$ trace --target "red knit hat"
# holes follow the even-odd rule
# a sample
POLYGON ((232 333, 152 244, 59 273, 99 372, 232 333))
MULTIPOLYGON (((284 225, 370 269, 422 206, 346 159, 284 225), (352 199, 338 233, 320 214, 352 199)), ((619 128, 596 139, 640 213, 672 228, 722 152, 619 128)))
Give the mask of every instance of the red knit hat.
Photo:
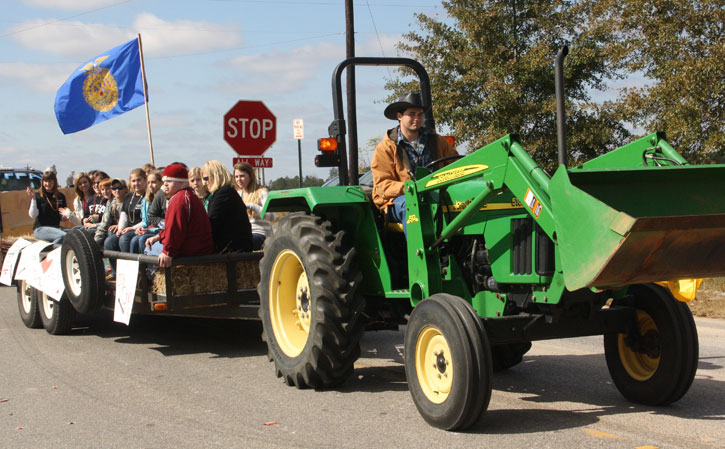
POLYGON ((162 174, 162 181, 188 181, 188 173, 187 169, 183 166, 179 164, 171 164, 165 168, 162 174))

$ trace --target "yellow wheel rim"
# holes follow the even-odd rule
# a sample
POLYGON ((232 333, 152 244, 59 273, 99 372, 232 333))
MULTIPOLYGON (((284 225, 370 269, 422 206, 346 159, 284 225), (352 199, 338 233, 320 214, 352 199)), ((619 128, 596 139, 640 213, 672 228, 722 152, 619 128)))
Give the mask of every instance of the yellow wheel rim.
MULTIPOLYGON (((626 334, 619 334, 618 339, 618 346, 620 359, 625 370, 634 379, 640 381, 646 381, 654 375, 659 365, 660 360, 660 356, 653 357, 643 352, 634 351, 626 342, 626 334)), ((657 327, 650 315, 641 310, 637 310, 637 317, 638 331, 641 336, 645 335, 649 332, 657 333, 657 327)))
POLYGON ((296 357, 302 353, 308 339, 312 314, 308 279, 301 261, 297 255, 291 250, 285 250, 278 254, 274 262, 270 279, 269 313, 274 336, 282 351, 289 357, 296 357))
POLYGON ((427 325, 418 336, 415 348, 415 363, 418 382, 425 396, 432 402, 436 404, 442 403, 447 399, 451 389, 454 374, 451 353, 447 340, 437 328, 427 325))

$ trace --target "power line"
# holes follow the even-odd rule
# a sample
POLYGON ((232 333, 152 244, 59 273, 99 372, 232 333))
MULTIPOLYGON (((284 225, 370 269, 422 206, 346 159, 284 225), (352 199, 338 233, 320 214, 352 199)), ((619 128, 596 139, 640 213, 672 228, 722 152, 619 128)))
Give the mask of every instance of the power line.
POLYGON ((116 3, 109 5, 81 12, 77 14, 60 19, 56 19, 46 22, 42 23, 38 25, 7 33, 0 35, 0 38, 6 37, 12 35, 21 33, 35 29, 52 24, 69 20, 83 15, 117 6, 121 4, 130 2, 135 0, 123 0, 116 3))
MULTIPOLYGON (((378 31, 372 12, 369 1, 366 0, 367 7, 368 9, 373 26, 381 51, 382 56, 385 57, 385 54, 384 50, 378 31)), ((389 66, 385 66, 389 76, 392 80, 392 74, 391 74, 389 66)))

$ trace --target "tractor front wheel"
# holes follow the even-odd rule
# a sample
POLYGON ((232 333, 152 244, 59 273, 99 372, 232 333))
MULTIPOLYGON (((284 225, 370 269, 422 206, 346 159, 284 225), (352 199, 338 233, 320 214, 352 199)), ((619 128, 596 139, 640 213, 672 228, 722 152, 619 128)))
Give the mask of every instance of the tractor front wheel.
POLYGON ((421 416, 431 425, 446 430, 463 430, 476 422, 489 403, 492 385, 492 374, 491 352, 485 332, 476 314, 463 299, 445 294, 438 294, 422 301, 413 310, 405 333, 405 367, 409 388, 414 402, 421 416))
POLYGON ((278 377, 282 377, 287 384, 301 388, 305 387, 322 388, 340 384, 352 374, 354 363, 360 355, 359 342, 364 329, 363 315, 364 301, 357 291, 361 275, 354 265, 354 249, 344 247, 344 232, 332 232, 330 223, 318 217, 301 213, 293 213, 284 217, 276 224, 274 232, 265 242, 264 257, 260 260, 261 279, 258 288, 261 303, 259 313, 263 326, 263 338, 267 343, 270 361, 274 361, 278 377))
POLYGON ((636 326, 627 334, 605 334, 604 339, 604 349, 609 372, 616 387, 629 401, 650 405, 666 405, 679 400, 688 390, 694 379, 697 367, 699 350, 697 332, 693 317, 687 305, 677 301, 667 289, 653 284, 632 285, 627 292, 633 299, 626 298, 613 302, 613 307, 620 305, 633 306, 636 310, 636 326))

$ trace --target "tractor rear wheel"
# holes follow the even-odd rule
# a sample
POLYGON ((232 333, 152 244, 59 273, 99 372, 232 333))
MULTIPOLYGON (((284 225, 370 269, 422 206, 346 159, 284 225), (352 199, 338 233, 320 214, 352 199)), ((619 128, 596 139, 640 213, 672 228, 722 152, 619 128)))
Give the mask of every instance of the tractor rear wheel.
POLYGON ((71 329, 76 314, 72 305, 64 292, 59 302, 55 300, 39 290, 35 290, 37 301, 39 305, 41 319, 43 326, 47 332, 53 335, 60 335, 68 333, 71 329))
POLYGON ((364 330, 364 301, 357 289, 362 276, 354 265, 355 248, 346 248, 343 242, 344 232, 332 232, 330 223, 318 217, 301 213, 292 213, 279 220, 273 233, 265 242, 264 257, 260 260, 261 279, 258 288, 261 303, 259 313, 263 326, 262 338, 266 341, 270 360, 275 363, 277 376, 282 377, 287 384, 302 388, 306 387, 321 388, 337 385, 347 379, 353 372, 353 365, 361 353, 359 342, 364 330))
POLYGON ((31 328, 38 328, 42 327, 42 323, 38 308, 38 304, 37 297, 35 293, 35 289, 30 286, 25 280, 19 280, 17 283, 17 296, 19 313, 22 320, 26 327, 31 328))
MULTIPOLYGON (((627 292, 635 299, 633 305, 636 310, 636 328, 627 334, 605 334, 604 339, 605 356, 610 374, 615 385, 623 396, 633 402, 651 405, 666 405, 679 400, 688 390, 694 379, 697 367, 699 352, 697 330, 691 313, 686 304, 677 301, 667 289, 653 284, 632 285, 627 292)), ((623 303, 627 306, 626 299, 614 302, 613 306, 623 303)))
POLYGON ((413 400, 421 416, 431 425, 446 430, 464 429, 474 424, 489 404, 492 385, 491 351, 485 332, 476 314, 465 301, 452 295, 437 294, 421 302, 414 308, 407 326, 405 338, 405 361, 406 375, 413 400))

